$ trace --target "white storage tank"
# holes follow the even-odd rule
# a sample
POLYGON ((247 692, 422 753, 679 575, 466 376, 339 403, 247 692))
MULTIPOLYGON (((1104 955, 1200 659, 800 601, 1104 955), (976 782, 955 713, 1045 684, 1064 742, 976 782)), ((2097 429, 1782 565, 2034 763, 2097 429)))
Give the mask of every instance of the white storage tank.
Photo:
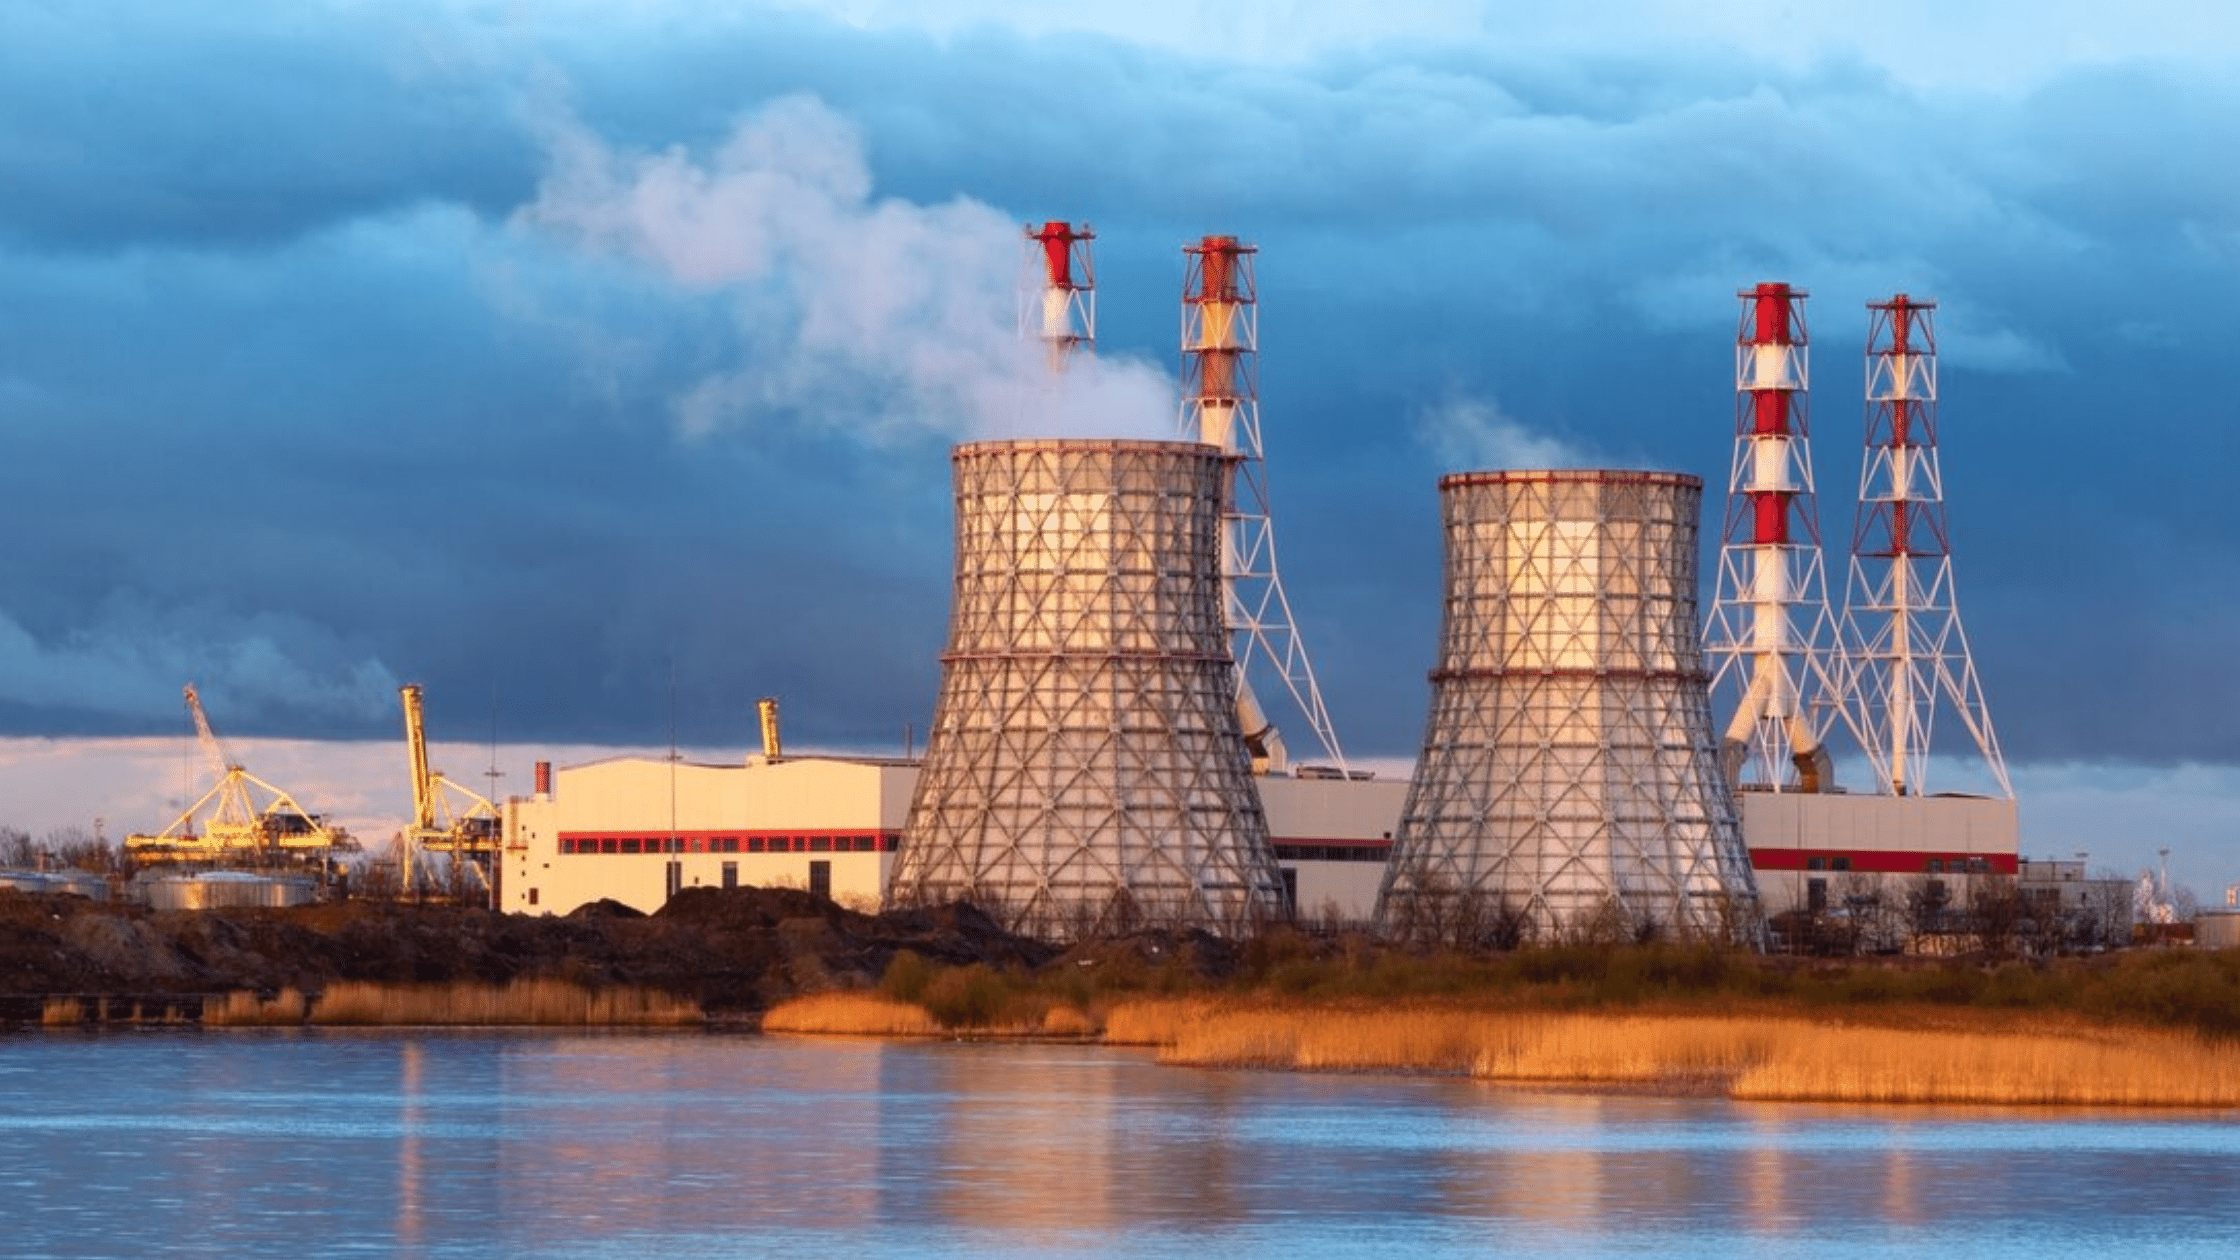
POLYGON ((157 910, 200 910, 220 908, 276 908, 308 904, 317 898, 317 884, 311 877, 240 871, 206 871, 161 875, 138 882, 134 887, 150 907, 157 910))
POLYGON ((2197 947, 2207 949, 2240 948, 2240 910, 2199 910, 2194 920, 2194 940, 2197 947))

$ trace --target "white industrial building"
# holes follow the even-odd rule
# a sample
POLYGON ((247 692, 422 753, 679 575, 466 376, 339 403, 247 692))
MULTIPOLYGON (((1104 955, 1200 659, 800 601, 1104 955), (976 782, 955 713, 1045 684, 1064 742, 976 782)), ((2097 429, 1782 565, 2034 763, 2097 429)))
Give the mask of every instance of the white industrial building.
MULTIPOLYGON (((677 891, 688 887, 771 886, 807 888, 859 909, 877 909, 896 859, 920 765, 913 759, 755 756, 733 765, 627 757, 556 769, 540 762, 535 794, 506 802, 500 895, 505 910, 562 914, 606 898, 651 913, 677 891)), ((1370 914, 1408 784, 1398 780, 1315 776, 1311 768, 1296 776, 1256 777, 1288 897, 1302 917, 1365 920, 1370 914)))
MULTIPOLYGON (((539 765, 536 794, 506 802, 501 901, 510 912, 562 914, 607 898, 651 913, 682 887, 790 886, 819 891, 852 908, 877 909, 899 850, 919 763, 901 758, 810 756, 770 760, 756 755, 736 764, 709 764, 627 756, 557 769, 539 765)), ((1900 798, 1876 795, 1743 792, 1738 799, 1758 888, 1768 914, 1840 904, 1866 882, 1884 883, 1892 893, 1937 881, 1961 905, 1974 874, 2019 875, 2015 802, 1973 797, 1900 798)), ((1361 921, 1370 917, 1409 786, 1407 780, 1316 777, 1311 769, 1297 776, 1256 776, 1276 857, 1298 915, 1309 920, 1361 921)))
POLYGON ((1769 915, 1840 905, 1848 890, 1885 882, 1895 889, 1900 878, 1938 881, 1951 895, 1964 897, 1971 876, 2018 874, 2018 810, 2012 799, 1961 796, 1915 797, 1863 794, 1744 791, 1737 794, 1759 893, 1769 915))

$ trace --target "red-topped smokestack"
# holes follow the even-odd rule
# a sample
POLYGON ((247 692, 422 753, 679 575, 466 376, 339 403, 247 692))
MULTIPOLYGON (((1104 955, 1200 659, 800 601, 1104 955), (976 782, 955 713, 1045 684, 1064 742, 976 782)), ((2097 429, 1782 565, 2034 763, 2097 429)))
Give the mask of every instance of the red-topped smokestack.
POLYGON ((1999 793, 2014 796, 1957 610, 1937 444, 1937 352, 1932 303, 1900 295, 1871 304, 1866 359, 1866 440, 1843 619, 1853 655, 1855 683, 1847 700, 1882 792, 1922 795, 1934 717, 1940 704, 1947 705, 1968 732, 1999 793))
POLYGON ((1715 664, 1714 701, 1720 712, 1732 707, 1722 751, 1729 775, 1737 783, 1815 791, 1832 787, 1832 770, 1822 740, 1842 685, 1842 662, 1827 604, 1809 450, 1807 333, 1802 290, 1769 281, 1737 294, 1743 303, 1736 348, 1736 439, 1716 596, 1704 646, 1715 664))
POLYGON ((1256 664, 1274 669, 1331 763, 1342 772, 1346 764, 1280 583, 1268 510, 1256 384, 1257 298, 1253 247, 1227 235, 1209 235, 1184 250, 1188 262, 1182 296, 1182 437, 1222 449, 1228 456, 1222 516, 1225 605, 1237 667, 1239 714, 1257 771, 1286 770, 1286 745, 1255 696, 1248 674, 1256 664))
POLYGON ((1024 231, 1028 253, 1027 273, 1022 286, 1021 334, 1042 340, 1048 347, 1052 371, 1062 371, 1074 352, 1093 348, 1095 337, 1094 278, 1090 246, 1095 234, 1086 223, 1077 228, 1064 221, 1048 221, 1037 227, 1029 224, 1024 231))

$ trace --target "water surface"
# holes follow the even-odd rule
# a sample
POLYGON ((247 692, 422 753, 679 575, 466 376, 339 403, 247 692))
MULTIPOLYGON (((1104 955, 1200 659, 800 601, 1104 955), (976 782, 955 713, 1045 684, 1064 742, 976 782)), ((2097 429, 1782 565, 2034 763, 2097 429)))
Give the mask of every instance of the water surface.
POLYGON ((1837 1107, 1517 1090, 1454 1080, 1207 1071, 1157 1066, 1145 1053, 1089 1047, 773 1039, 736 1035, 111 1030, 0 1035, 0 1180, 8 1256, 348 1256, 462 1257, 972 1256, 1329 1257, 1557 1252, 1568 1255, 2083 1257, 2240 1254, 2240 1118, 2226 1114, 1837 1107))

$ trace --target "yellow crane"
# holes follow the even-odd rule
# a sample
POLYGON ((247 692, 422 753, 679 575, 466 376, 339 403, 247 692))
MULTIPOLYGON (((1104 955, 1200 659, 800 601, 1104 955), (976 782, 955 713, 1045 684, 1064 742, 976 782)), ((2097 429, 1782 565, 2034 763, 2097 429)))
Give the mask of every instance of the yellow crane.
POLYGON ((400 687, 414 802, 414 819, 404 838, 402 882, 407 893, 414 889, 414 858, 425 851, 453 854, 456 871, 469 872, 487 888, 489 871, 493 868, 501 830, 500 813, 490 800, 430 769, 424 719, 424 689, 417 683, 400 687))
POLYGON ((210 863, 247 861, 261 866, 277 860, 316 861, 349 844, 347 834, 302 807, 284 790, 252 774, 233 757, 213 729, 193 683, 183 690, 199 743, 216 775, 216 783, 159 833, 127 835, 125 842, 128 857, 141 864, 173 862, 210 863))

